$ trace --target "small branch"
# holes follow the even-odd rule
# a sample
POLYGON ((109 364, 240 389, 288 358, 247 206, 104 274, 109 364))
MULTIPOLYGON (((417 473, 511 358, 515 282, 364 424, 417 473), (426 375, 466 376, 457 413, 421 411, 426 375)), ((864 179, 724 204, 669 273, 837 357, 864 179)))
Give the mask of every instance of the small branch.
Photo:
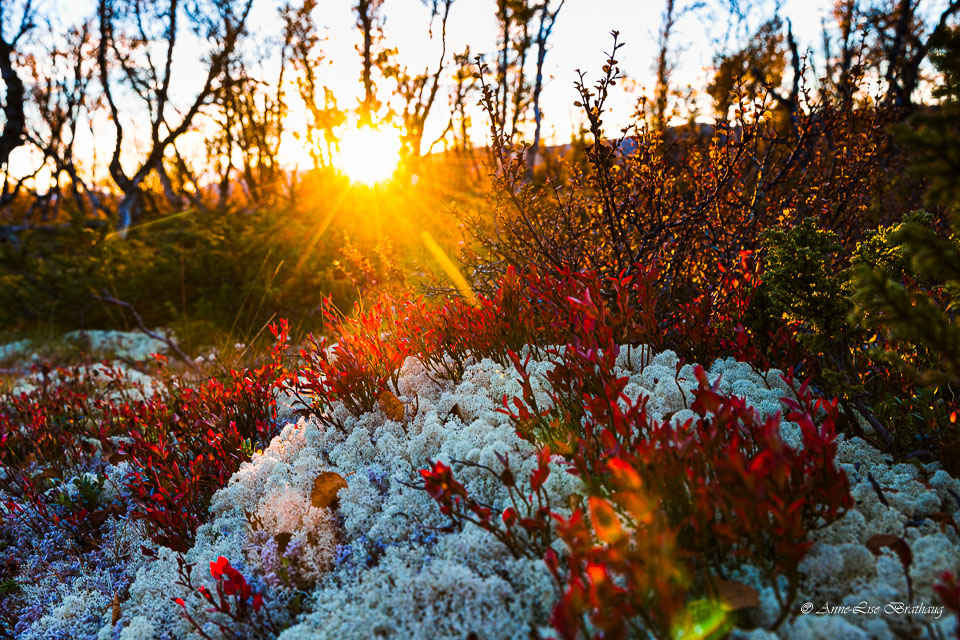
POLYGON ((126 309, 132 314, 141 332, 151 338, 164 342, 171 351, 180 359, 194 369, 199 369, 198 365, 184 353, 172 339, 166 336, 147 329, 141 317, 132 304, 114 298, 104 289, 101 295, 93 294, 97 300, 117 305, 126 309))

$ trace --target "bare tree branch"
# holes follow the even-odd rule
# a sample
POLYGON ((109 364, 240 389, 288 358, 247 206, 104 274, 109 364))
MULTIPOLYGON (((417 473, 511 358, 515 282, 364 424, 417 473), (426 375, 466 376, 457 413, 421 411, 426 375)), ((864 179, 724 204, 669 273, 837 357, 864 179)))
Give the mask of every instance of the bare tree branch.
POLYGON ((178 358, 189 366, 195 369, 199 368, 195 361, 189 358, 170 337, 157 333, 146 328, 142 318, 133 305, 127 302, 119 300, 111 296, 107 290, 103 290, 101 295, 94 294, 95 298, 100 301, 117 305, 129 311, 133 317, 140 331, 149 337, 156 340, 162 341, 178 358))
POLYGON ((10 153, 24 143, 26 126, 24 111, 25 89, 24 84, 14 68, 16 47, 22 37, 34 27, 34 12, 31 0, 25 1, 19 25, 13 36, 8 41, 3 33, 5 10, 9 10, 9 5, 5 2, 0 4, 0 76, 6 88, 5 101, 2 108, 5 120, 0 137, 0 167, 7 167, 10 153))

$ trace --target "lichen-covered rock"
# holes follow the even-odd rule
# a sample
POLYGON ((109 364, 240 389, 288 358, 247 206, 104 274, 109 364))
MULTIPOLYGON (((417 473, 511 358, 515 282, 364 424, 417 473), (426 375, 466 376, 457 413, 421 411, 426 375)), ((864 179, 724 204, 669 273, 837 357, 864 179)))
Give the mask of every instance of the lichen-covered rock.
MULTIPOLYGON (((137 361, 148 360, 153 353, 167 353, 168 347, 165 342, 137 331, 87 330, 71 332, 63 336, 65 341, 76 344, 85 350, 97 353, 108 353, 121 360, 127 359, 137 361)), ((167 330, 159 329, 155 333, 161 334, 167 330)))

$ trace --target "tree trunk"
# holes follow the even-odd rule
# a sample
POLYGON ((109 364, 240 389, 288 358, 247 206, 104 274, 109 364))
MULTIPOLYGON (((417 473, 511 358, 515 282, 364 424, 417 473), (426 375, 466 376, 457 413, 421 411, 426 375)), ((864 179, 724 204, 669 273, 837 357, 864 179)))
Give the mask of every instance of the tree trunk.
POLYGON ((179 211, 183 206, 183 201, 174 189, 172 182, 161 160, 157 167, 157 171, 164 193, 165 198, 171 207, 179 211))
POLYGON ((372 115, 375 105, 375 100, 372 76, 372 68, 373 64, 372 57, 374 12, 376 8, 372 0, 359 0, 356 9, 358 16, 358 23, 363 33, 363 45, 361 54, 363 63, 362 76, 362 81, 364 88, 364 97, 360 116, 362 125, 372 123, 372 115))
POLYGON ((666 125, 666 115, 668 99, 670 74, 669 53, 669 42, 671 37, 675 19, 675 0, 667 0, 662 19, 661 32, 659 36, 659 52, 657 60, 654 111, 654 124, 656 129, 663 130, 666 125))
POLYGON ((121 236, 125 238, 127 230, 130 228, 134 219, 140 214, 143 204, 143 195, 139 188, 139 183, 135 183, 131 190, 125 192, 123 197, 117 208, 118 222, 118 230, 121 236))
POLYGON ((0 138, 0 167, 7 166, 10 153, 23 143, 25 131, 25 121, 24 110, 25 92, 23 84, 13 67, 13 47, 0 37, 0 75, 6 87, 5 103, 3 107, 5 122, 0 138))
POLYGON ((546 53, 546 45, 553 28, 557 15, 562 8, 565 0, 561 0, 559 6, 551 13, 549 9, 549 0, 545 0, 543 4, 537 39, 537 50, 536 73, 532 98, 532 103, 535 124, 534 137, 528 160, 528 173, 532 173, 540 148, 542 117, 542 111, 540 105, 540 100, 543 84, 543 69, 546 53))

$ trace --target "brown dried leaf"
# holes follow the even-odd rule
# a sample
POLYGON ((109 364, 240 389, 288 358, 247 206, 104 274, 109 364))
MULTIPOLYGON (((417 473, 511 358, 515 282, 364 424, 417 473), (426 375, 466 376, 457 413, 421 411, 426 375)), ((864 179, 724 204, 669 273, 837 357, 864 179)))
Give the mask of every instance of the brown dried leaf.
POLYGON ((87 523, 95 527, 100 527, 112 513, 108 510, 97 510, 87 514, 87 523))
POLYGON ((40 477, 44 479, 54 479, 59 478, 61 472, 56 469, 52 468, 46 468, 41 472, 40 477))
POLYGON ((882 548, 889 548, 897 554, 906 570, 912 563, 912 553, 908 544, 900 537, 888 534, 876 534, 867 541, 866 546, 874 555, 879 555, 882 548))
POLYGON ((717 579, 717 585, 718 597, 724 604, 724 608, 729 611, 735 611, 759 606, 760 602, 757 590, 741 582, 730 580, 731 581, 717 579))
POLYGON ((960 534, 960 528, 954 518, 949 514, 943 511, 939 511, 926 514, 930 519, 940 524, 941 531, 945 533, 948 526, 952 527, 960 534))
POLYGON ((119 596, 118 592, 115 592, 113 600, 111 605, 112 611, 111 619, 113 625, 116 625, 119 620, 121 619, 122 615, 119 596))
POLYGON ((329 472, 323 472, 315 479, 311 495, 311 502, 314 507, 319 508, 328 508, 337 501, 337 495, 339 490, 348 486, 343 477, 336 473, 327 471, 329 472))
POLYGON ((288 532, 280 532, 275 535, 274 538, 277 543, 279 553, 282 554, 284 553, 289 543, 292 538, 292 533, 288 532))
POLYGON ((405 416, 405 407, 402 401, 395 395, 388 391, 384 390, 379 394, 378 402, 381 409, 388 419, 398 422, 402 422, 405 416))
POLYGON ((909 569, 912 563, 912 552, 907 542, 902 538, 888 534, 878 534, 873 536, 867 541, 866 546, 874 555, 879 555, 883 548, 889 548, 895 552, 899 558, 903 567, 907 583, 909 597, 913 598, 913 591, 912 582, 909 569))

